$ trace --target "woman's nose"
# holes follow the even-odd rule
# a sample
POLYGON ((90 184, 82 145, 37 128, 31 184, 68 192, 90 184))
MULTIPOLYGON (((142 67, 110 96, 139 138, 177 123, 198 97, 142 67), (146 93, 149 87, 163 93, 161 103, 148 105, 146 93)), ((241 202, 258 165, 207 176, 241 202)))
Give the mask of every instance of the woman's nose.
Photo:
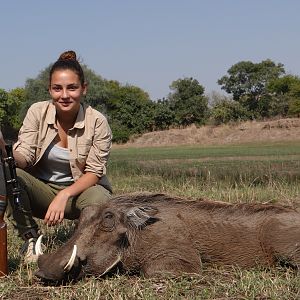
POLYGON ((68 94, 68 90, 66 89, 62 89, 62 98, 68 98, 69 97, 68 94))

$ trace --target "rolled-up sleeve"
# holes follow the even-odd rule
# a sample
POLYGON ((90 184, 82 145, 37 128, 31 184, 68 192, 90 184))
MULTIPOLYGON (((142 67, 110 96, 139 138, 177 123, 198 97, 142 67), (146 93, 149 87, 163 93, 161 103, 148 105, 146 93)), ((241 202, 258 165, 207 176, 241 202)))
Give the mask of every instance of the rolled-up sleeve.
POLYGON ((22 126, 19 131, 18 138, 17 142, 14 145, 14 150, 18 152, 23 156, 26 161, 28 166, 31 166, 35 162, 36 156, 36 150, 39 128, 39 123, 37 115, 37 111, 34 104, 29 109, 24 119, 22 126))
POLYGON ((91 172, 95 174, 100 178, 106 174, 106 167, 110 152, 112 144, 112 133, 109 125, 106 118, 102 117, 96 119, 95 127, 95 131, 92 143, 86 162, 85 168, 85 172, 91 172))

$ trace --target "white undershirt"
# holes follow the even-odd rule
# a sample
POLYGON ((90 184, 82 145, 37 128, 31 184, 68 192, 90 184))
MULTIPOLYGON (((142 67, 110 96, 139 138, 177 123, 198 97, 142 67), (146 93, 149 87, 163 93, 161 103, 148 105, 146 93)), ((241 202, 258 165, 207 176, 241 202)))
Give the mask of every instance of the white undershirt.
POLYGON ((59 184, 65 183, 67 184, 74 181, 72 175, 70 167, 70 154, 68 149, 58 146, 53 143, 51 143, 37 164, 34 169, 34 176, 45 181, 55 183, 61 183, 59 184))

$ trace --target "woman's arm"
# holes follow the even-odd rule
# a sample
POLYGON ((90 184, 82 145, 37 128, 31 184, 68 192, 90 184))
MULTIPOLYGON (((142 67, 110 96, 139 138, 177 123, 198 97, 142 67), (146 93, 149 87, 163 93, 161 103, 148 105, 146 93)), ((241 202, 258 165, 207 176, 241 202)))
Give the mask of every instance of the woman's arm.
POLYGON ((74 197, 78 195, 90 187, 94 185, 98 182, 99 178, 95 174, 88 172, 83 175, 75 182, 58 193, 49 206, 46 214, 44 219, 44 223, 50 226, 55 225, 61 222, 64 218, 64 213, 67 202, 70 197, 74 197))

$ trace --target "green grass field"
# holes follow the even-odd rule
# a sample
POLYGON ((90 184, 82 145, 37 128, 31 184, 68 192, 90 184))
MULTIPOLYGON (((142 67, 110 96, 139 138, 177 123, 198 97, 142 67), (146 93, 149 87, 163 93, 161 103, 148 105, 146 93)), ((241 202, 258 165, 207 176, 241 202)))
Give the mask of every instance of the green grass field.
MULTIPOLYGON (((195 199, 204 198, 229 202, 274 202, 296 206, 300 204, 299 188, 300 178, 300 142, 293 143, 251 144, 234 146, 210 147, 199 147, 195 146, 154 148, 117 148, 112 151, 108 169, 108 175, 113 185, 115 194, 139 191, 165 192, 171 194, 195 199)), ((9 276, 0 280, 0 299, 290 299, 300 299, 300 278, 298 272, 289 268, 276 267, 269 269, 257 269, 243 270, 235 267, 225 268, 206 265, 199 276, 184 276, 176 278, 160 278, 146 279, 134 276, 117 275, 111 278, 86 278, 74 284, 55 287, 42 286, 34 277, 35 265, 27 267, 22 262, 18 253, 21 242, 12 231, 9 223, 9 276)), ((47 238, 48 247, 53 251, 67 239, 74 223, 65 220, 62 225, 56 228, 42 228, 47 238)))
POLYGON ((300 180, 300 142, 296 143, 252 144, 234 146, 212 147, 198 147, 194 146, 182 147, 150 148, 130 148, 113 150, 109 165, 109 175, 111 179, 116 193, 122 193, 140 190, 161 191, 182 196, 195 197, 203 197, 232 202, 247 202, 256 201, 261 202, 294 201, 298 194, 298 184, 300 180))

